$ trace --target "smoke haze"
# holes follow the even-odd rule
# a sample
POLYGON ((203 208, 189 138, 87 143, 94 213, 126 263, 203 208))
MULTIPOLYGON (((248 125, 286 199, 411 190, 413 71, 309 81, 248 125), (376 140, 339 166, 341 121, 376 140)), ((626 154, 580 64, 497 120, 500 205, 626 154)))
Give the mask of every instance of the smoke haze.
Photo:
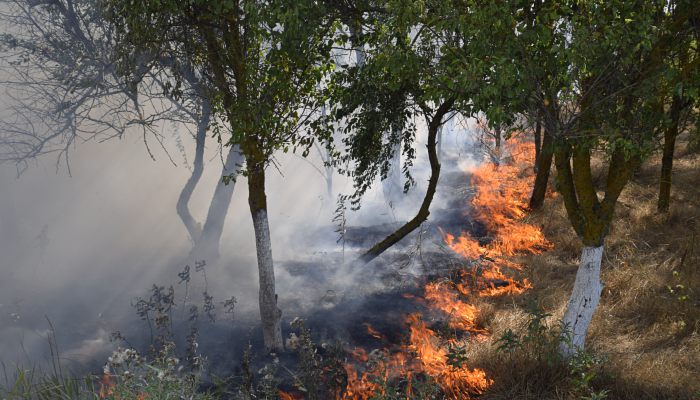
MULTIPOLYGON (((152 284, 174 285, 179 293, 182 289, 177 274, 194 261, 187 258, 192 245, 175 211, 178 195, 188 177, 193 148, 177 150, 177 132, 170 133, 172 148, 162 149, 155 143, 149 143, 157 161, 152 161, 139 134, 102 143, 87 142, 70 151, 70 172, 51 155, 41 158, 18 178, 13 165, 0 165, 0 343, 0 359, 6 363, 30 364, 47 359, 50 350, 46 340, 50 320, 55 328, 56 339, 63 358, 94 369, 116 345, 110 342, 110 333, 117 331, 146 340, 146 327, 137 317, 131 304, 137 296, 146 297, 152 284)), ((326 198, 325 180, 311 164, 321 165, 316 156, 306 161, 292 154, 278 157, 279 169, 268 167, 268 200, 274 259, 276 263, 277 290, 286 321, 327 301, 331 306, 339 297, 379 290, 386 284, 376 281, 375 274, 351 269, 341 261, 352 259, 355 250, 348 248, 344 254, 332 221, 336 202, 326 198)), ((207 290, 218 302, 236 296, 235 322, 243 326, 254 326, 257 316, 257 270, 253 230, 248 209, 246 179, 239 176, 221 243, 221 260, 206 266, 207 290)), ((384 201, 379 184, 366 194, 361 211, 347 213, 348 226, 392 224, 396 226, 414 214, 421 200, 428 173, 423 128, 416 144, 418 155, 413 172, 417 185, 394 211, 384 201)), ((208 148, 206 170, 189 205, 196 220, 203 220, 223 164, 215 148, 208 148)), ((456 124, 446 138, 443 148, 461 156, 462 164, 474 163, 466 151, 468 133, 456 124)), ((352 192, 351 181, 335 175, 334 194, 352 192)), ((202 281, 189 288, 194 296, 200 296, 202 281)), ((439 195, 432 209, 441 207, 439 195)), ((181 137, 186 147, 191 142, 188 137, 181 137)))

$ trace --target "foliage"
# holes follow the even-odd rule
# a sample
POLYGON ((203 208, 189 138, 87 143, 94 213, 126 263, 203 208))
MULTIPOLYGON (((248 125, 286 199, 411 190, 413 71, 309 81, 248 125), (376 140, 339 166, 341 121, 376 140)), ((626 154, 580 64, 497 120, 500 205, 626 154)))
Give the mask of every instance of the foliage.
POLYGON ((361 53, 362 63, 344 65, 334 73, 328 87, 331 111, 329 118, 341 125, 343 152, 335 159, 340 172, 352 177, 355 191, 350 197, 351 206, 358 208, 364 193, 370 188, 377 178, 386 179, 398 144, 404 163, 401 171, 405 179, 404 192, 414 185, 411 170, 416 153, 417 118, 423 118, 428 125, 433 124, 438 128, 447 114, 455 109, 453 88, 448 77, 442 43, 436 39, 431 7, 400 1, 389 1, 367 6, 369 11, 355 16, 348 24, 362 27, 340 36, 341 42, 347 50, 361 53))
POLYGON ((182 399, 203 400, 212 399, 211 395, 199 391, 199 371, 182 373, 183 369, 178 358, 174 356, 174 343, 170 342, 164 344, 162 348, 152 360, 147 360, 140 356, 134 349, 117 349, 110 358, 105 368, 100 394, 101 398, 113 400, 120 399, 169 399, 178 398, 182 399))
POLYGON ((512 362, 517 358, 529 360, 537 364, 541 363, 548 368, 562 368, 566 370, 571 387, 572 394, 578 398, 593 399, 601 399, 606 398, 608 390, 596 391, 592 386, 593 381, 600 375, 600 370, 606 360, 579 348, 570 359, 565 359, 559 351, 560 342, 571 341, 570 334, 564 329, 560 331, 561 324, 556 324, 554 328, 546 321, 552 316, 533 304, 528 309, 528 319, 522 331, 516 332, 511 329, 507 329, 496 342, 496 352, 503 355, 512 362))
POLYGON ((536 305, 532 305, 528 310, 528 320, 525 326, 524 332, 517 333, 510 329, 506 330, 496 342, 497 346, 495 351, 511 356, 518 352, 520 352, 533 359, 539 362, 541 361, 550 366, 558 364, 563 361, 557 349, 558 345, 563 338, 566 339, 566 332, 560 332, 549 325, 546 320, 552 315, 546 313, 536 305))
MULTIPOLYGON (((154 1, 138 2, 111 0, 105 2, 109 17, 116 24, 120 71, 127 76, 135 75, 141 54, 167 55, 175 60, 187 60, 203 72, 210 84, 208 96, 213 103, 217 117, 231 133, 231 138, 223 138, 224 143, 239 144, 249 163, 267 163, 274 152, 279 149, 286 151, 298 145, 306 152, 313 141, 312 137, 296 135, 301 128, 309 126, 312 113, 318 106, 315 94, 319 84, 330 67, 330 49, 334 24, 333 18, 322 5, 308 1, 277 1, 273 2, 241 1, 206 2, 154 1)), ((174 81, 174 91, 182 79, 173 65, 148 65, 148 68, 170 68, 174 81)), ((221 130, 215 128, 214 133, 221 139, 221 130)))

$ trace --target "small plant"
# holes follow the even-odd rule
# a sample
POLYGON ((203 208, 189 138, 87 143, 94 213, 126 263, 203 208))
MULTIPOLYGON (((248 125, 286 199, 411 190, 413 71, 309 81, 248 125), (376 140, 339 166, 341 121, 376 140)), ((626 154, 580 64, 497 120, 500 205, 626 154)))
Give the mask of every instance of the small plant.
POLYGON ((520 338, 512 329, 508 329, 497 341, 497 345, 496 351, 499 353, 506 353, 511 355, 518 350, 522 349, 523 346, 520 338))
POLYGON ((689 301, 689 291, 685 284, 681 280, 681 274, 677 269, 672 272, 673 279, 673 283, 666 285, 669 294, 677 299, 678 302, 683 303, 689 301))
POLYGON ((528 320, 523 333, 518 334, 509 328, 496 342, 497 348, 497 352, 506 354, 512 356, 519 352, 523 353, 526 357, 531 358, 537 361, 542 361, 551 366, 561 362, 561 357, 558 350, 558 346, 564 333, 560 332, 553 328, 547 323, 547 319, 551 314, 546 313, 539 307, 535 305, 531 305, 528 309, 528 320))
POLYGON ((132 349, 117 349, 108 360, 104 369, 104 373, 99 392, 100 398, 112 400, 125 399, 151 400, 170 399, 208 400, 213 398, 210 394, 199 391, 200 370, 186 372, 179 360, 174 354, 175 345, 171 342, 165 342, 162 348, 152 360, 148 360, 132 349))
POLYGON ((579 349, 568 362, 570 377, 575 394, 579 395, 583 399, 597 400, 607 398, 608 390, 595 391, 591 386, 591 382, 598 376, 601 367, 604 363, 604 359, 580 349, 579 349))
POLYGON ((532 361, 536 365, 551 367, 557 370, 565 370, 568 383, 573 396, 581 399, 598 400, 606 398, 608 394, 608 390, 595 391, 591 385, 595 378, 599 375, 604 359, 579 348, 572 357, 567 359, 559 352, 561 342, 571 346, 571 331, 565 327, 558 329, 551 326, 546 321, 551 315, 536 306, 529 306, 528 311, 528 320, 521 333, 508 329, 496 342, 496 352, 505 354, 511 359, 518 358, 532 361))
POLYGON ((452 366, 458 369, 463 368, 468 361, 467 350, 467 346, 463 345, 453 345, 449 347, 449 351, 447 355, 447 363, 452 366))
POLYGON ((335 231, 338 235, 337 243, 341 243, 342 247, 342 255, 344 260, 345 247, 346 241, 347 226, 347 221, 346 217, 347 207, 345 203, 347 197, 339 194, 337 201, 337 206, 334 212, 332 222, 336 223, 336 227, 335 231))

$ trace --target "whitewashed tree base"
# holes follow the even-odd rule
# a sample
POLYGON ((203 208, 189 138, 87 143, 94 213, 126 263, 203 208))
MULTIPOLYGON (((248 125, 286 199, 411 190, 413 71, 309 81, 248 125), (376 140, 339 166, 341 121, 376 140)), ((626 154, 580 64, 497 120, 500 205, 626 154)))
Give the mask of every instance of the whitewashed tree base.
POLYGON ((565 358, 569 358, 575 354, 578 349, 584 349, 586 336, 591 321, 600 299, 603 286, 600 279, 601 264, 604 246, 597 247, 583 247, 580 265, 577 272, 573 290, 562 321, 564 327, 571 341, 564 340, 560 345, 560 352, 565 358))
POLYGON ((284 347, 281 331, 281 311, 277 306, 277 296, 275 292, 275 280, 270 236, 268 218, 266 210, 262 209, 252 214, 256 241, 256 245, 259 274, 259 302, 264 341, 267 351, 281 351, 284 347))

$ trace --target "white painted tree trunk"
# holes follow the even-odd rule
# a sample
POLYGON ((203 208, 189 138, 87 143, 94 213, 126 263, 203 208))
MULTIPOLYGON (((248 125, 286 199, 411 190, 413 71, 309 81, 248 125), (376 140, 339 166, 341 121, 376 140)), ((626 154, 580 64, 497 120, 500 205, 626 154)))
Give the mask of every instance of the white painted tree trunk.
POLYGON ((403 196, 403 191, 401 167, 401 144, 400 142, 394 145, 394 154, 391 160, 389 170, 386 179, 382 183, 383 191, 385 199, 390 206, 390 207, 395 208, 401 200, 403 196))
POLYGON ((570 358, 579 349, 584 349, 586 337, 591 320, 599 302, 603 286, 600 279, 601 264, 604 246, 595 247, 583 247, 580 265, 577 272, 573 290, 564 315, 562 323, 570 340, 563 340, 560 344, 560 353, 566 358, 570 358))
POLYGON ((278 351, 283 350, 283 341, 281 331, 281 311, 277 306, 277 296, 275 290, 275 280, 268 217, 265 209, 256 210, 252 215, 256 241, 256 245, 259 274, 259 302, 265 347, 269 351, 278 351))
POLYGON ((220 255, 219 248, 225 220, 229 210, 236 183, 235 179, 226 184, 223 183, 223 176, 238 175, 238 170, 245 160, 237 144, 230 149, 221 173, 221 178, 217 183, 214 194, 210 203, 206 219, 200 236, 196 242, 194 247, 191 253, 191 257, 198 260, 202 259, 212 262, 216 261, 220 255))
POLYGON ((178 215, 185 226, 192 242, 196 246, 202 232, 200 224, 195 220, 190 211, 189 207, 189 203, 195 188, 198 184, 202 175, 204 168, 204 152, 206 136, 211 114, 211 106, 205 101, 202 105, 202 113, 201 117, 197 123, 197 131, 195 140, 196 144, 195 157, 194 157, 192 173, 188 179, 179 196, 176 206, 176 210, 178 215))

